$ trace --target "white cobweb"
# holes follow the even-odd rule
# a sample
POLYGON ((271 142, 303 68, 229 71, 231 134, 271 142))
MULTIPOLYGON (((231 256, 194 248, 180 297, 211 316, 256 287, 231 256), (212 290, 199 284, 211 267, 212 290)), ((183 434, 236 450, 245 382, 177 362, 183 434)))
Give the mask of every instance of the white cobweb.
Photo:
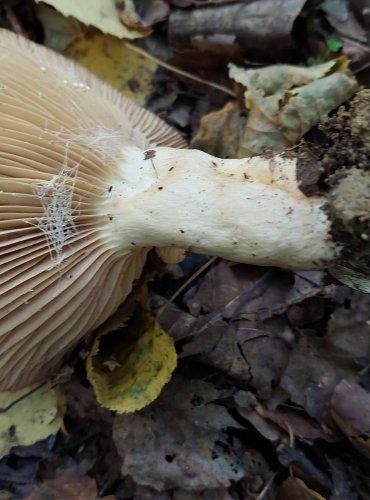
POLYGON ((69 166, 68 160, 66 151, 64 162, 58 173, 49 180, 33 185, 34 192, 40 201, 44 212, 35 225, 42 231, 45 237, 52 260, 57 266, 64 260, 64 254, 63 249, 70 239, 78 235, 78 230, 75 224, 76 212, 76 208, 73 208, 73 195, 79 164, 76 164, 73 168, 69 166))

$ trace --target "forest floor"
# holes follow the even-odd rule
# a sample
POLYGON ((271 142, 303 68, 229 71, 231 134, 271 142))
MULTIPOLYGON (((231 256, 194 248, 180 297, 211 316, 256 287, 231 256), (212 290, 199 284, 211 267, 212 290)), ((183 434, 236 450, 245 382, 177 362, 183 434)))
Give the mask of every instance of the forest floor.
MULTIPOLYGON (((118 414, 100 406, 86 374, 85 359, 91 346, 91 339, 81 344, 65 361, 61 390, 65 399, 64 426, 58 433, 28 446, 13 446, 0 462, 0 499, 42 499, 227 500, 291 500, 314 499, 349 500, 370 499, 370 297, 342 285, 324 271, 292 271, 233 263, 192 254, 178 264, 166 265, 152 251, 142 281, 151 308, 162 328, 173 338, 178 356, 177 368, 157 399, 141 410, 131 413, 118 414), (159 309, 179 289, 180 293, 163 309, 159 309)), ((326 63, 325 75, 341 71, 366 87, 370 81, 370 15, 365 1, 327 0, 266 0, 235 2, 228 0, 190 0, 117 2, 120 18, 130 32, 131 44, 142 52, 126 47, 119 37, 104 34, 33 1, 3 0, 0 5, 0 25, 74 58, 173 125, 194 146, 225 157, 287 147, 300 140, 301 132, 292 140, 287 132, 277 146, 265 145, 262 133, 255 139, 264 105, 257 101, 258 120, 252 123, 244 101, 244 76, 235 76, 235 69, 258 71, 268 65, 270 82, 282 70, 287 91, 294 87, 292 70, 279 69, 283 63, 311 69, 326 63), (117 46, 134 62, 128 72, 117 53, 117 46), (108 57, 103 61, 92 53, 92 46, 108 57), (252 128, 255 140, 250 145, 246 132, 252 128), (230 78, 228 63, 234 64, 234 80, 230 78)), ((302 127, 310 141, 323 140, 318 127, 302 127)), ((339 89, 338 102, 332 103, 328 113, 349 97, 339 89)), ((269 120, 270 130, 285 128, 269 120)), ((321 110, 323 96, 314 96, 321 110)), ((85 14, 91 2, 84 2, 85 14)), ((301 123, 307 120, 303 109, 301 123)))

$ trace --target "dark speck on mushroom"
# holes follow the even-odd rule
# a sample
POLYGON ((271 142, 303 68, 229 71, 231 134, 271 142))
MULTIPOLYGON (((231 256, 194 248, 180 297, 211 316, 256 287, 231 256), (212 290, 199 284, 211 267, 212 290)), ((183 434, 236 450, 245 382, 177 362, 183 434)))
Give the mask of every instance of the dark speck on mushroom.
POLYGON ((154 158, 156 154, 156 151, 154 150, 148 150, 144 152, 144 160, 146 160, 154 158))

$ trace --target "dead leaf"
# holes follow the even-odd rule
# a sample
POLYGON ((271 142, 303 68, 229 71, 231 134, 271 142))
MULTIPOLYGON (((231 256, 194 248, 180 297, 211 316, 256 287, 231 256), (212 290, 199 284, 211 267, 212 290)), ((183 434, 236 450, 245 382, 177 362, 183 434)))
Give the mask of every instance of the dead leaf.
POLYGON ((332 347, 333 351, 337 352, 342 358, 351 359, 356 359, 357 362, 366 366, 368 362, 368 353, 370 353, 370 326, 369 322, 370 296, 359 292, 352 291, 350 296, 345 305, 336 307, 331 316, 328 323, 328 328, 327 341, 332 347))
POLYGON ((313 419, 307 416, 304 412, 300 411, 294 407, 283 407, 272 410, 268 410, 261 405, 257 405, 256 411, 259 415, 276 424, 287 432, 292 432, 293 435, 301 439, 314 440, 319 438, 328 440, 333 439, 332 433, 327 429, 320 425, 313 419))
POLYGON ((64 52, 66 56, 73 59, 112 86, 123 93, 138 104, 143 105, 152 90, 152 77, 157 68, 156 63, 132 50, 122 41, 112 36, 104 35, 100 33, 85 35, 81 35, 74 40, 64 52))
POLYGON ((52 6, 66 17, 71 16, 86 25, 94 26, 104 33, 112 35, 119 38, 132 39, 142 37, 149 33, 143 33, 134 29, 129 29, 120 21, 119 14, 116 9, 114 0, 89 0, 88 4, 83 0, 36 0, 37 4, 42 1, 52 6))
POLYGON ((326 422, 328 410, 327 402, 335 387, 344 377, 352 375, 353 371, 351 364, 344 363, 342 357, 340 356, 327 345, 325 339, 317 338, 313 332, 307 331, 299 335, 298 342, 291 351, 289 357, 289 362, 282 376, 280 384, 283 389, 288 393, 292 402, 301 406, 305 409, 310 416, 322 423, 326 422))
MULTIPOLYGON (((246 106, 249 110, 248 120, 244 131, 244 135, 237 151, 237 157, 253 156, 269 150, 280 151, 295 144, 309 129, 319 122, 320 118, 326 115, 352 96, 358 87, 356 80, 347 73, 348 62, 344 59, 338 59, 332 62, 331 70, 325 72, 324 76, 300 86, 294 87, 293 85, 285 90, 279 90, 273 94, 264 94, 260 90, 248 89, 245 94, 246 106)), ((314 66, 315 77, 318 70, 314 66)), ((274 67, 270 67, 272 72, 274 67)))
POLYGON ((285 444, 281 444, 278 449, 278 459, 280 463, 286 467, 290 466, 293 473, 303 479, 312 487, 317 488, 321 491, 331 491, 332 484, 330 476, 327 473, 325 469, 323 469, 321 465, 312 460, 308 453, 296 446, 294 447, 285 444))
POLYGON ((330 411, 334 420, 340 428, 347 436, 355 448, 370 459, 370 393, 357 384, 343 379, 336 387, 330 400, 330 411))
POLYGON ((247 110, 243 110, 236 101, 230 101, 220 110, 209 113, 205 115, 201 118, 200 125, 193 139, 191 144, 193 148, 203 150, 215 156, 226 158, 235 158, 235 153, 239 147, 245 126, 247 117, 247 110))
POLYGON ((348 71, 348 60, 343 57, 330 62, 308 68, 284 65, 276 65, 258 69, 244 69, 233 65, 229 65, 230 77, 247 89, 244 94, 247 121, 235 103, 202 119, 201 126, 192 143, 211 153, 223 157, 236 157, 240 158, 257 155, 269 150, 280 151, 295 144, 309 129, 318 123, 321 118, 352 96, 358 87, 356 80, 348 71), (232 129, 238 142, 223 140, 228 132, 230 117, 233 121, 232 129))
POLYGON ((258 432, 262 436, 269 441, 273 443, 278 443, 281 438, 282 433, 280 429, 274 424, 263 418, 255 409, 238 407, 237 409, 238 413, 254 427, 258 432))
POLYGON ((64 405, 64 398, 58 388, 50 388, 46 384, 38 388, 37 386, 26 388, 20 391, 0 393, 0 458, 8 453, 12 447, 21 445, 26 446, 30 445, 57 433, 63 425, 64 405))
MULTIPOLYGON (((263 275, 265 271, 258 267, 232 263, 221 260, 211 267, 198 287, 190 289, 185 296, 186 304, 192 314, 196 316, 213 312, 220 313, 221 317, 229 319, 235 316, 236 311, 240 310, 240 302, 243 302, 244 296, 253 289, 254 286, 263 275)), ((252 301, 261 290, 259 290, 249 298, 248 303, 252 301)))
POLYGON ((279 486, 278 491, 277 499, 280 500, 326 500, 322 495, 308 487, 302 480, 296 477, 289 477, 279 486))
POLYGON ((234 496, 229 493, 226 488, 219 488, 217 489, 206 489, 202 491, 198 492, 191 491, 191 492, 183 490, 175 490, 173 494, 173 500, 211 500, 209 499, 216 500, 234 500, 234 496))
MULTIPOLYGON (((54 479, 44 481, 40 486, 37 486, 27 498, 27 500, 94 500, 98 498, 98 492, 95 479, 85 476, 61 476, 54 479)), ((112 500, 116 497, 111 496, 110 499, 112 500)), ((104 498, 108 500, 108 496, 104 498)))
POLYGON ((209 488, 227 487, 245 475, 246 471, 239 448, 240 444, 236 438, 231 445, 224 430, 228 427, 239 427, 238 423, 230 416, 224 406, 214 404, 213 401, 223 396, 207 382, 186 381, 175 377, 164 389, 158 400, 149 407, 135 414, 116 417, 113 430, 114 441, 123 460, 122 474, 131 476, 138 484, 150 486, 158 490, 178 488, 194 491, 209 488))
MULTIPOLYGON (((163 387, 169 380, 176 365, 177 358, 172 339, 160 326, 143 306, 136 302, 135 309, 127 327, 122 331, 107 334, 103 325, 103 334, 96 339, 86 363, 88 376, 93 386, 98 402, 104 406, 119 413, 133 412, 146 406, 158 396, 163 387)), ((127 302, 120 311, 126 319, 129 315, 126 311, 131 311, 133 302, 127 302)))
POLYGON ((339 62, 331 61, 318 65, 310 67, 305 67, 289 65, 277 65, 264 67, 256 69, 245 69, 237 66, 231 63, 229 65, 229 77, 242 85, 247 89, 245 95, 247 101, 250 93, 255 93, 263 97, 271 96, 285 91, 304 86, 321 79, 332 74, 339 69, 342 73, 346 69, 346 65, 343 59, 339 59, 339 62))

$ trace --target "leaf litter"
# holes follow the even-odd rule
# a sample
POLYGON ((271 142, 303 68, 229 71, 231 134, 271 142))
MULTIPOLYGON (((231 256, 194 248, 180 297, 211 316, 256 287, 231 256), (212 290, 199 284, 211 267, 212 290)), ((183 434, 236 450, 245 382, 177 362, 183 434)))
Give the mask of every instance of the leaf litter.
MULTIPOLYGON (((138 392, 149 405, 133 413, 119 415, 100 405, 86 375, 86 359, 93 350, 93 335, 66 360, 66 373, 54 381, 65 396, 64 431, 57 433, 59 426, 31 438, 36 443, 10 442, 0 465, 0 487, 2 498, 80 498, 184 500, 201 498, 208 499, 365 499, 369 497, 369 398, 370 337, 369 298, 334 282, 323 272, 265 269, 218 260, 162 311, 163 304, 199 267, 198 256, 187 257, 184 262, 165 266, 151 253, 146 280, 149 287, 149 301, 161 326, 155 326, 147 312, 136 313, 140 320, 129 334, 127 329, 132 313, 122 310, 102 328, 99 366, 109 376, 126 360, 120 357, 118 336, 133 338, 140 329, 149 336, 163 331, 170 335, 177 351, 178 366, 167 384, 175 363, 167 365, 167 375, 157 380, 151 371, 155 354, 138 371, 155 381, 156 390, 147 398, 148 379, 141 379, 144 389, 138 392)), ((249 41, 256 35, 251 32, 233 39, 221 32, 227 17, 221 13, 237 11, 238 3, 212 0, 208 2, 175 0, 171 2, 158 1, 154 10, 145 2, 109 2, 109 13, 95 15, 97 2, 79 12, 73 22, 55 18, 55 11, 44 9, 40 17, 44 26, 51 27, 44 42, 93 67, 96 52, 102 59, 96 67, 102 76, 142 104, 146 100, 153 110, 172 120, 188 138, 198 127, 199 117, 212 110, 202 121, 193 143, 215 154, 227 157, 268 149, 281 149, 299 139, 320 117, 350 97, 357 85, 343 58, 305 68, 306 57, 326 57, 328 41, 335 40, 337 49, 356 62, 366 55, 367 23, 346 1, 325 1, 319 14, 315 2, 290 1, 294 8, 287 24, 283 2, 276 16, 276 1, 248 2, 248 9, 266 9, 257 13, 260 19, 284 19, 284 52, 273 52, 277 42, 272 32, 254 53, 249 41), (139 57, 125 77, 123 42, 85 27, 94 17, 102 31, 108 31, 107 22, 117 30, 116 35, 143 38, 140 47, 155 47, 153 56, 172 51, 177 43, 187 49, 181 54, 185 71, 203 65, 201 76, 227 86, 227 72, 218 70, 221 59, 233 57, 230 75, 235 81, 236 99, 228 98, 180 74, 176 76, 139 57), (204 4, 220 21, 216 38, 208 37, 200 21, 197 27, 193 20, 204 15, 204 4), (180 19, 192 21, 190 39, 171 32, 169 44, 162 35, 180 19), (298 38, 294 23, 305 23, 307 41, 298 38), (297 41, 303 45, 299 58, 293 48, 297 41), (268 62, 285 64, 262 68, 268 62), (193 53, 185 46, 191 38, 193 53), (108 61, 103 61, 103 52, 108 53, 108 61)), ((1 19, 21 32, 31 18, 12 4, 1 19)), ((7 423, 1 437, 12 435, 12 423, 7 423)), ((78 10, 78 0, 63 7, 78 10)), ((131 408, 143 406, 129 396, 131 408)), ((134 378, 124 372, 126 383, 134 378)), ((111 382, 101 382, 105 391, 111 382)))

